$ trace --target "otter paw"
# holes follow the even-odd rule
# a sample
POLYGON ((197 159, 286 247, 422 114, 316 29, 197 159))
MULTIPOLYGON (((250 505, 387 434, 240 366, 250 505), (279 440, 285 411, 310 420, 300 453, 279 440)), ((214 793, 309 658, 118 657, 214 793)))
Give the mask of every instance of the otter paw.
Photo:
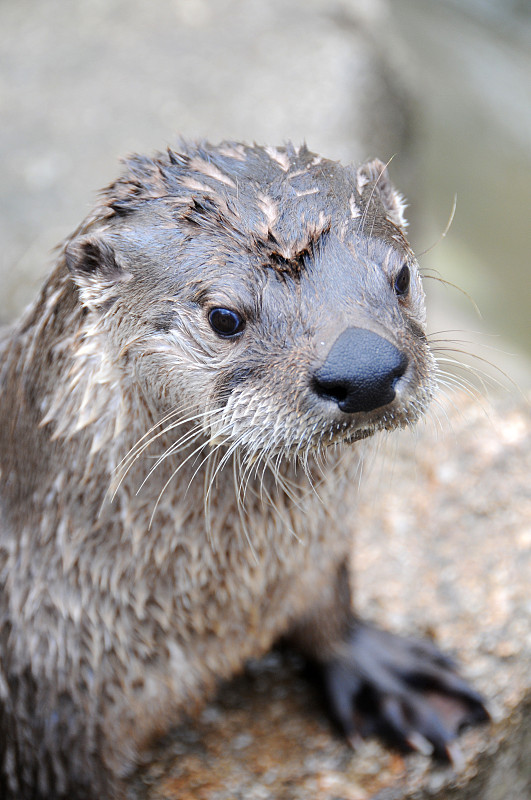
POLYGON ((357 622, 356 627, 338 651, 338 655, 325 666, 325 682, 334 715, 351 744, 355 747, 361 739, 373 735, 380 736, 389 743, 406 750, 414 750, 458 764, 460 757, 459 749, 452 743, 463 727, 488 721, 489 717, 481 697, 456 673, 454 663, 430 642, 400 637, 357 622))

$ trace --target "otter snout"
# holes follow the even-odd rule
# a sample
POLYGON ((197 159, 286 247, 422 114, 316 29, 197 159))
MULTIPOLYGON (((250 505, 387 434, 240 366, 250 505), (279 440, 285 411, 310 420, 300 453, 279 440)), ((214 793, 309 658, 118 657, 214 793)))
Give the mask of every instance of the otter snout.
POLYGON ((367 329, 355 327, 350 327, 341 333, 332 346, 323 365, 313 374, 312 389, 319 397, 336 402, 339 409, 345 413, 366 412, 379 408, 393 401, 397 382, 407 369, 408 361, 407 356, 385 338, 367 329))

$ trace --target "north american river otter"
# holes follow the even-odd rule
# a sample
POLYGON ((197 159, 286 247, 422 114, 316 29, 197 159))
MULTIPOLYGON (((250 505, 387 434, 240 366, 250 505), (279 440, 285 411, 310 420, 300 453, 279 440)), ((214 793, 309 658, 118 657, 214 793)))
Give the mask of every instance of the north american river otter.
POLYGON ((219 146, 189 144, 151 158, 131 157, 121 178, 104 191, 100 203, 62 248, 55 269, 34 304, 0 342, 1 412, 0 789, 2 798, 98 798, 123 796, 127 780, 154 742, 213 692, 218 680, 235 674, 249 657, 262 654, 283 636, 322 667, 332 712, 350 739, 375 731, 385 731, 401 744, 444 757, 462 724, 486 718, 482 702, 432 644, 401 639, 361 623, 352 613, 348 567, 352 521, 343 519, 343 498, 356 490, 363 438, 411 424, 425 411, 436 384, 436 370, 425 333, 424 297, 415 258, 404 234, 403 202, 379 160, 348 168, 295 146, 272 148, 226 143, 219 146))

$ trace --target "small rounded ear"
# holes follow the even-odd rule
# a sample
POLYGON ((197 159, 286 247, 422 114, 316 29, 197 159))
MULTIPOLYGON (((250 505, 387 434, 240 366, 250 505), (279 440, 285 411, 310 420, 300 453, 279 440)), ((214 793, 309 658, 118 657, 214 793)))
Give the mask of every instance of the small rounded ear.
POLYGON ((92 236, 88 236, 72 240, 65 249, 65 259, 67 267, 72 275, 82 282, 87 279, 102 279, 106 281, 115 281, 124 277, 124 271, 117 261, 112 247, 105 241, 92 236))
POLYGON ((370 190, 377 192, 388 217, 397 226, 404 230, 408 224, 404 214, 407 204, 404 198, 394 187, 389 177, 386 165, 378 159, 374 159, 359 166, 357 172, 357 188, 360 195, 363 193, 365 187, 370 185, 370 190))

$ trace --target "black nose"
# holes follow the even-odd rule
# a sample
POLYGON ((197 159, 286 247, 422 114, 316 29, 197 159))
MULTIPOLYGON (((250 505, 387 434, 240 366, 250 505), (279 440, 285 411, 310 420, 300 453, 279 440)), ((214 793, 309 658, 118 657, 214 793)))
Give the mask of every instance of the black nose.
POLYGON ((395 396, 395 387, 398 380, 405 373, 408 362, 406 356, 386 339, 366 329, 352 327, 347 329, 336 339, 324 363, 314 375, 313 388, 317 395, 336 402, 340 410, 347 413, 373 410, 391 402, 395 396))

